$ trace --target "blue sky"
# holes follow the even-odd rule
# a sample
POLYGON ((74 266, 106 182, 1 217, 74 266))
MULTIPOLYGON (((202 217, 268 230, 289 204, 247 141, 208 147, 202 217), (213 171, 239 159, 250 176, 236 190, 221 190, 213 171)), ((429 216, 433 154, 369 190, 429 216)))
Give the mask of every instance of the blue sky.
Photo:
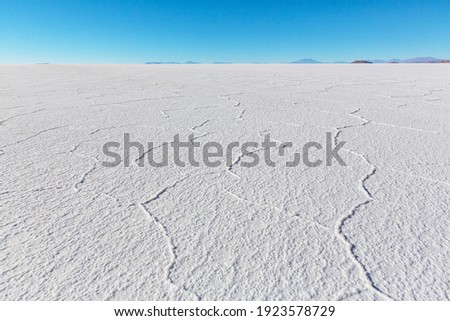
POLYGON ((310 0, 285 1, 247 0, 199 0, 193 1, 145 0, 59 0, 47 1, 0 0, 0 63, 140 63, 148 61, 182 61, 191 60, 205 62, 223 61, 230 62, 287 62, 303 58, 312 58, 323 61, 332 61, 379 58, 383 59, 428 56, 450 59, 450 1, 393 1, 382 0, 340 1, 310 0))

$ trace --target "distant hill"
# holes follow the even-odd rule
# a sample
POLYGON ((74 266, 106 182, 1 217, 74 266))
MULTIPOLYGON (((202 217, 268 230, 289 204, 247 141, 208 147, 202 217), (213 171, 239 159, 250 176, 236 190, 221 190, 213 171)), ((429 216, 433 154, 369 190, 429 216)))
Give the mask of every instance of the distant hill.
POLYGON ((449 60, 439 59, 441 58, 427 57, 414 57, 416 58, 402 59, 404 60, 396 59, 384 60, 378 59, 360 60, 355 61, 354 63, 357 63, 359 61, 358 63, 364 63, 362 61, 368 61, 376 64, 393 63, 442 63, 449 60))
POLYGON ((199 62, 192 61, 180 62, 167 62, 155 61, 151 61, 149 62, 145 62, 145 64, 202 64, 199 62))
POLYGON ((431 57, 414 57, 416 58, 412 58, 399 61, 402 63, 439 63, 443 60, 442 59, 431 57))
POLYGON ((372 64, 373 62, 366 60, 356 60, 350 63, 354 64, 372 64))
POLYGON ((291 64, 318 64, 322 63, 313 59, 307 58, 306 59, 302 59, 295 61, 291 62, 291 64))
MULTIPOLYGON (((398 59, 383 60, 381 59, 360 59, 350 62, 353 64, 387 64, 408 63, 412 64, 423 63, 450 63, 450 59, 443 59, 432 57, 414 57, 416 58, 402 59, 404 60, 398 59)), ((201 62, 191 61, 182 62, 172 61, 149 61, 144 64, 153 64, 157 65, 162 64, 202 64, 201 62)), ((325 64, 330 62, 321 62, 314 59, 309 58, 306 58, 295 61, 289 63, 292 64, 325 64)), ((233 62, 224 62, 218 61, 211 64, 233 64, 233 62)), ((334 64, 344 64, 349 63, 344 61, 335 61, 334 64)), ((252 62, 249 64, 267 64, 260 62, 252 62)))

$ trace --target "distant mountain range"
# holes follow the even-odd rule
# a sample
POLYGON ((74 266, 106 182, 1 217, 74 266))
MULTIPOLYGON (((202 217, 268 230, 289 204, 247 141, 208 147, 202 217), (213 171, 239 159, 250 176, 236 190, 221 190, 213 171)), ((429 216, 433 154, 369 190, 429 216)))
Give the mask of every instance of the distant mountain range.
POLYGON ((400 63, 440 63, 445 60, 432 57, 418 57, 416 58, 412 58, 400 61, 400 63))
POLYGON ((313 59, 307 58, 305 59, 301 59, 296 61, 290 62, 293 64, 317 64, 322 63, 313 59))
POLYGON ((384 60, 370 59, 368 60, 374 63, 441 63, 445 61, 446 60, 438 58, 430 57, 414 57, 416 58, 411 58, 402 60, 398 59, 384 60))
MULTIPOLYGON (((432 57, 414 57, 416 58, 402 59, 404 60, 398 59, 383 60, 377 59, 360 59, 350 62, 341 61, 329 62, 321 62, 310 58, 306 58, 290 62, 289 64, 330 64, 328 63, 337 64, 345 64, 349 63, 360 64, 370 64, 399 63, 450 63, 450 59, 443 59, 432 57)), ((159 61, 152 61, 148 62, 145 62, 145 64, 201 64, 201 62, 191 61, 181 62, 171 61, 167 62, 159 61)), ((231 62, 214 62, 211 64, 234 64, 231 62)), ((264 64, 259 62, 254 62, 250 64, 264 64)))
MULTIPOLYGON (((375 59, 366 59, 356 60, 351 63, 372 63, 376 64, 385 63, 450 63, 450 59, 443 59, 432 57, 416 57, 402 60, 398 59, 385 60, 375 59)), ((306 58, 291 62, 291 64, 313 64, 328 63, 326 62, 321 62, 310 58, 306 58)), ((338 62, 332 62, 335 63, 349 63, 347 62, 340 61, 338 62)))

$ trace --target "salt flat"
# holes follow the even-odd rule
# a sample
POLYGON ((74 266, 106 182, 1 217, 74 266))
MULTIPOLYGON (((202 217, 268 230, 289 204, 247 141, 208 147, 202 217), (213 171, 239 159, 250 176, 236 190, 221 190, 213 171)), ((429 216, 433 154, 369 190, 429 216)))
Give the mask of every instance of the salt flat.
POLYGON ((0 184, 0 263, 0 300, 418 300, 450 300, 450 65, 435 65, 69 65, 0 66, 0 158, 2 173, 0 184), (294 148, 310 141, 324 142, 326 132, 331 132, 335 143, 346 141, 342 154, 347 166, 292 167, 259 165, 248 169, 239 165, 248 155, 236 155, 232 166, 208 167, 204 165, 179 167, 171 162, 166 167, 132 166, 103 167, 102 145, 109 141, 122 142, 124 133, 129 133, 135 142, 170 142, 176 133, 185 138, 191 133, 199 143, 260 142, 266 132, 276 141, 294 143, 294 148))

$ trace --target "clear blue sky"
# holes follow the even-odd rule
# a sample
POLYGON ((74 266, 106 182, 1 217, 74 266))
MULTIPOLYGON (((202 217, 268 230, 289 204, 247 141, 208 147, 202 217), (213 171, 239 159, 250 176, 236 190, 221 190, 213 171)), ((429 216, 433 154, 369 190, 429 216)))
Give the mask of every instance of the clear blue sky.
POLYGON ((191 1, 151 0, 28 0, 0 0, 0 63, 139 63, 149 61, 181 61, 192 60, 204 62, 224 61, 229 62, 287 62, 303 58, 331 61, 379 58, 383 59, 422 56, 434 56, 440 58, 450 58, 450 1, 388 0, 367 1, 323 0, 272 1, 260 0, 202 0, 191 1))

